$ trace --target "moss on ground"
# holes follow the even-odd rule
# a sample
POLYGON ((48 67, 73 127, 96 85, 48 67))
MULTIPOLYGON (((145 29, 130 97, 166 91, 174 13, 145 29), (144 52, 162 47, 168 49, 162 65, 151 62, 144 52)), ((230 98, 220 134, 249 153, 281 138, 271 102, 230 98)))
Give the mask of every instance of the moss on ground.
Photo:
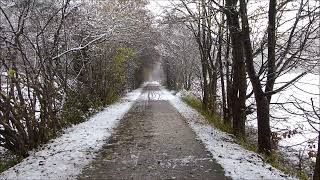
POLYGON ((0 160, 0 173, 1 173, 14 166, 19 163, 23 160, 23 158, 12 154, 8 151, 9 152, 6 152, 4 156, 5 156, 7 157, 2 157, 0 160), (7 158, 8 155, 11 158, 7 158))
POLYGON ((207 112, 203 110, 202 106, 202 102, 198 99, 194 97, 187 96, 182 98, 184 102, 185 102, 190 106, 196 110, 202 115, 211 123, 216 127, 221 130, 225 132, 230 133, 232 132, 232 130, 231 126, 224 123, 223 122, 220 118, 214 115, 212 115, 207 112))

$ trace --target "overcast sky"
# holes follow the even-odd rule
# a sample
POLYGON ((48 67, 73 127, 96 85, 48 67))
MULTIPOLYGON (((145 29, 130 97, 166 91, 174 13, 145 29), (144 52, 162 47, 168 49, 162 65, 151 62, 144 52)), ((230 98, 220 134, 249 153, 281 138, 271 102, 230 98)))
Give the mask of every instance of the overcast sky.
POLYGON ((150 4, 147 6, 155 16, 161 16, 165 10, 166 9, 170 8, 170 6, 172 2, 172 0, 149 0, 150 4))

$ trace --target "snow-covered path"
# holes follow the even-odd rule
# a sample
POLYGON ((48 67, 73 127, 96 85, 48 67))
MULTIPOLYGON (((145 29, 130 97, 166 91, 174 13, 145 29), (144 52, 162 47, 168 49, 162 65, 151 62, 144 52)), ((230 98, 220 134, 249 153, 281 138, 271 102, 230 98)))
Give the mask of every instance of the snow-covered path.
MULTIPOLYGON (((94 158, 109 138, 114 129, 118 126, 119 122, 135 103, 138 98, 140 102, 162 102, 161 108, 167 109, 172 105, 171 114, 163 114, 165 111, 155 108, 143 115, 151 120, 152 127, 158 130, 157 126, 163 126, 161 130, 170 131, 174 131, 175 133, 158 133, 165 135, 167 139, 158 138, 159 142, 166 143, 170 141, 180 143, 176 133, 180 133, 182 127, 181 123, 175 124, 179 121, 171 121, 172 113, 180 113, 183 118, 194 132, 187 131, 193 135, 188 136, 200 140, 204 146, 202 150, 207 149, 218 164, 224 169, 225 175, 234 179, 292 179, 281 172, 273 168, 268 164, 264 163, 261 157, 257 154, 243 149, 241 146, 237 145, 231 136, 218 130, 210 125, 198 112, 188 106, 177 96, 175 96, 163 88, 159 87, 161 91, 145 93, 141 94, 142 88, 130 93, 120 101, 108 107, 103 111, 91 118, 86 122, 74 126, 66 130, 62 136, 45 145, 43 149, 30 155, 30 156, 14 167, 4 172, 0 175, 0 179, 76 179, 85 167, 92 163, 94 158), (161 115, 162 119, 156 119, 155 114, 161 115), (162 123, 165 121, 173 122, 166 125, 162 123)), ((149 157, 141 157, 147 162, 151 158, 157 157, 155 151, 150 151, 149 157)), ((185 157, 192 157, 187 152, 192 154, 192 145, 185 148, 191 151, 185 151, 185 157)), ((124 155, 134 159, 138 156, 129 154, 120 154, 120 160, 124 155)), ((136 131, 141 133, 141 138, 150 138, 142 131, 136 131)), ((132 128, 138 128, 139 123, 131 122, 132 128)), ((187 159, 179 158, 185 162, 192 163, 192 158, 187 159)), ((142 172, 145 168, 150 171, 155 169, 148 169, 150 166, 143 166, 142 172)), ((149 134, 149 129, 146 125, 145 132, 149 134)), ((160 165, 167 161, 161 161, 156 162, 160 165)), ((148 83, 154 86, 160 86, 155 83, 148 83)), ((201 177, 191 176, 193 180, 201 177)), ((106 162, 112 157, 106 156, 106 162)), ((122 169, 124 167, 119 167, 115 170, 122 169)), ((142 142, 145 140, 141 139, 137 142, 142 142)), ((124 117, 129 121, 132 119, 124 117)), ((110 143, 108 140, 107 147, 110 143)), ((159 147, 163 147, 158 143, 159 147)), ((162 172, 161 175, 167 171, 162 172)))
POLYGON ((104 146, 99 154, 92 163, 84 169, 79 178, 80 180, 103 179, 115 179, 120 180, 127 179, 140 180, 144 179, 148 180, 155 179, 213 179, 226 180, 231 179, 224 175, 224 169, 214 160, 212 155, 208 152, 203 144, 197 140, 196 135, 188 125, 178 111, 163 98, 159 85, 149 84, 144 89, 141 97, 124 117, 105 146, 104 146))

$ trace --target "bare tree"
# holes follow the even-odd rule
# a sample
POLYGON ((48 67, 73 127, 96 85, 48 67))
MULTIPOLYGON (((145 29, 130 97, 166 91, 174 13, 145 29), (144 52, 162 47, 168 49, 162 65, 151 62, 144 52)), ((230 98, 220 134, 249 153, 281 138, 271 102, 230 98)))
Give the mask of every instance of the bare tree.
MULTIPOLYGON (((62 0, 57 1, 21 0, 6 0, 0 2, 0 19, 2 23, 0 28, 1 70, 0 115, 0 145, 22 156, 28 156, 28 151, 53 138, 65 126, 83 121, 87 115, 107 104, 112 102, 126 90, 137 87, 143 77, 138 76, 146 64, 147 59, 141 57, 150 54, 156 54, 154 47, 156 43, 155 37, 156 32, 151 26, 151 18, 145 8, 146 1, 116 1, 112 2, 106 1, 84 1, 62 0), (128 76, 137 77, 136 80, 128 76)), ((154 60, 150 58, 149 62, 154 60)))

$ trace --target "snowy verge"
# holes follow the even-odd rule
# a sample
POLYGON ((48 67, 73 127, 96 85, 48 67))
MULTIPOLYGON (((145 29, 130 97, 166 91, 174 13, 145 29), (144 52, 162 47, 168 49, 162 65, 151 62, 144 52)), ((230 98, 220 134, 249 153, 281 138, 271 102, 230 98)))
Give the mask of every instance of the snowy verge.
POLYGON ((54 140, 43 147, 43 149, 37 152, 32 152, 29 157, 25 159, 20 163, 4 172, 0 175, 0 179, 76 179, 77 176, 86 165, 94 158, 96 153, 102 146, 107 138, 110 137, 113 128, 115 128, 120 120, 132 106, 135 101, 140 96, 142 89, 140 88, 128 94, 118 102, 105 108, 103 111, 95 115, 85 122, 66 129, 63 135, 54 140))
POLYGON ((199 139, 204 143, 206 147, 217 161, 225 170, 225 175, 235 179, 296 179, 291 177, 272 167, 271 165, 264 162, 262 157, 259 154, 246 150, 239 145, 235 143, 234 139, 228 134, 221 131, 215 128, 207 122, 207 120, 195 110, 183 102, 179 97, 173 95, 168 91, 162 88, 162 97, 165 97, 178 111, 182 116, 184 116, 187 122, 196 134, 199 139))

